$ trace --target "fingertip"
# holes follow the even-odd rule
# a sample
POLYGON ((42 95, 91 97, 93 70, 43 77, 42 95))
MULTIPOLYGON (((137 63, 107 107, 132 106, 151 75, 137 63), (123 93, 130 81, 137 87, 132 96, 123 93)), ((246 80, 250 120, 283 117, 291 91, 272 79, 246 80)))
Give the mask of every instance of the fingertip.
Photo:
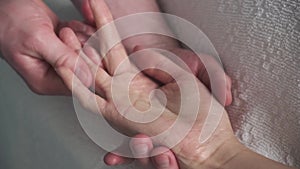
POLYGON ((175 156, 172 151, 165 147, 157 147, 159 148, 155 148, 151 153, 153 163, 157 169, 179 169, 179 167, 175 156))
POLYGON ((139 134, 130 140, 130 141, 129 145, 132 152, 136 159, 137 158, 146 158, 148 157, 150 152, 153 148, 153 144, 151 139, 147 136, 142 134, 139 134))
POLYGON ((232 102, 233 101, 231 89, 232 87, 232 82, 230 77, 226 75, 226 99, 225 106, 229 106, 232 102))
POLYGON ((104 162, 106 165, 113 166, 117 164, 117 160, 111 153, 107 153, 104 157, 104 162))
POLYGON ((125 158, 120 156, 113 153, 107 153, 104 158, 104 161, 106 165, 110 166, 114 166, 124 164, 128 162, 128 159, 125 158))
POLYGON ((67 46, 76 51, 77 49, 78 51, 81 47, 81 44, 76 35, 72 29, 68 27, 65 27, 60 30, 59 35, 60 38, 67 46))
POLYGON ((95 24, 94 18, 90 5, 88 0, 84 0, 84 1, 82 5, 81 11, 82 11, 84 17, 89 24, 95 24))

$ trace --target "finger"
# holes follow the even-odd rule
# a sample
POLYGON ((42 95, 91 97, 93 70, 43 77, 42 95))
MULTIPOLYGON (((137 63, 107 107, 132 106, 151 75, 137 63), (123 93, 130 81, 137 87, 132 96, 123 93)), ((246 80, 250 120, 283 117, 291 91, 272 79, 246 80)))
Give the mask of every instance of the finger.
POLYGON ((105 91, 108 87, 109 83, 105 82, 104 84, 103 77, 105 81, 109 81, 110 78, 108 74, 100 68, 100 71, 98 64, 94 61, 100 62, 100 57, 98 56, 96 51, 91 47, 87 45, 85 46, 83 50, 85 53, 81 52, 79 53, 79 49, 80 51, 81 47, 80 43, 72 29, 68 28, 63 28, 60 32, 60 37, 64 43, 74 50, 78 51, 79 55, 80 55, 90 68, 95 79, 95 83, 91 85, 99 95, 105 97, 105 91))
POLYGON ((138 134, 140 135, 137 135, 133 138, 131 139, 129 144, 130 146, 130 148, 134 157, 138 159, 139 163, 145 166, 146 165, 149 163, 149 158, 150 152, 151 152, 153 148, 153 144, 151 139, 147 136, 142 134, 138 134))
POLYGON ((82 46, 84 46, 88 41, 90 37, 90 36, 87 35, 83 33, 79 32, 75 32, 76 35, 82 46))
POLYGON ((69 47, 75 51, 79 51, 81 49, 81 45, 80 42, 76 36, 74 32, 71 28, 65 27, 60 30, 59 35, 60 39, 69 47))
POLYGON ((37 46, 38 51, 39 49, 39 54, 49 63, 53 66, 56 71, 62 67, 64 67, 68 68, 73 71, 76 75, 86 86, 90 86, 92 82, 92 76, 90 71, 88 67, 84 61, 71 49, 60 40, 53 32, 53 34, 43 35, 48 37, 44 37, 44 41, 41 41, 37 46))
POLYGON ((97 30, 93 27, 84 23, 79 21, 74 20, 69 22, 68 22, 67 26, 71 28, 74 32, 79 32, 89 36, 93 35, 96 31, 97 30))
POLYGON ((233 101, 231 87, 232 89, 232 83, 231 79, 227 74, 226 76, 226 99, 225 106, 227 106, 231 104, 232 102, 233 101))
MULTIPOLYGON (((167 84, 174 81, 176 79, 178 80, 180 77, 189 74, 193 75, 192 74, 192 72, 188 69, 187 65, 181 67, 176 64, 165 55, 160 52, 162 52, 161 50, 153 49, 146 49, 140 50, 140 48, 136 46, 135 50, 139 50, 133 54, 130 59, 139 68, 147 75, 152 78, 164 84, 167 84)), ((185 64, 182 61, 181 64, 185 64)))
MULTIPOLYGON (((133 59, 131 59, 136 66, 140 68, 147 67, 153 67, 143 70, 143 73, 160 82, 161 83, 166 84, 171 82, 175 80, 174 79, 170 74, 166 72, 156 68, 157 67, 163 67, 158 65, 161 63, 163 63, 166 58, 159 57, 154 60, 153 60, 157 53, 148 51, 147 52, 139 53, 140 56, 136 57, 133 59), (148 63, 146 67, 145 63, 148 63), (148 62, 151 61, 151 63, 148 62)), ((142 50, 145 49, 139 46, 136 46, 133 50, 133 52, 137 52, 142 50)))
POLYGON ((90 68, 94 74, 95 74, 97 70, 97 66, 94 64, 90 58, 89 56, 88 58, 86 54, 80 53, 81 47, 81 45, 77 37, 72 29, 66 27, 66 28, 61 29, 61 31, 59 33, 60 38, 66 45, 72 49, 81 56, 90 68))
POLYGON ((89 25, 79 21, 73 20, 75 21, 68 22, 66 25, 65 23, 65 27, 69 27, 70 28, 74 31, 82 46, 86 43, 89 39, 96 31, 97 30, 93 27, 89 25))
POLYGON ((100 60, 95 50, 93 50, 93 48, 87 45, 85 46, 84 47, 83 52, 80 52, 80 55, 88 65, 90 68, 93 75, 94 81, 96 83, 92 84, 92 86, 95 90, 95 92, 101 96, 106 98, 111 95, 110 90, 111 81, 111 77, 103 68, 101 61, 98 61, 101 63, 97 64, 96 64, 94 60, 95 60, 98 58, 100 60))
POLYGON ((80 52, 80 55, 88 65, 90 68, 93 75, 94 81, 94 82, 91 86, 92 89, 94 89, 95 93, 101 96, 102 97, 106 98, 111 96, 110 90, 111 80, 111 76, 100 66, 94 63, 89 56, 87 56, 85 52, 80 52))
POLYGON ((86 109, 92 112, 97 113, 100 111, 105 117, 105 111, 103 111, 105 107, 106 103, 106 100, 98 96, 93 94, 90 90, 83 85, 80 80, 76 77, 72 71, 67 68, 62 67, 57 71, 60 76, 61 76, 63 80, 66 85, 79 100, 80 104, 86 109), (95 101, 96 99, 96 103, 95 101))
POLYGON ((107 153, 104 158, 104 162, 108 165, 112 166, 124 164, 133 162, 135 160, 132 158, 126 157, 124 156, 129 156, 131 157, 130 151, 131 153, 131 151, 129 147, 129 143, 130 139, 126 139, 126 141, 124 140, 122 144, 116 149, 112 152, 107 153), (124 154, 121 152, 127 152, 130 154, 124 154))
POLYGON ((91 8, 95 21, 96 25, 98 29, 102 28, 103 26, 113 21, 113 17, 109 8, 104 0, 89 0, 89 4, 91 8))
POLYGON ((200 68, 198 72, 197 76, 211 91, 214 96, 222 105, 226 106, 230 105, 232 101, 231 88, 231 79, 226 74, 224 70, 220 64, 213 58, 210 56, 203 56, 201 60, 203 65, 203 67, 200 63, 200 68))
POLYGON ((151 152, 151 156, 154 156, 151 159, 156 169, 179 169, 179 165, 178 164, 175 156, 174 153, 167 148, 165 147, 156 147, 158 148, 153 148, 155 149, 151 152))
POLYGON ((95 65, 97 65, 103 68, 103 64, 102 63, 100 54, 92 47, 89 45, 85 45, 83 48, 84 53, 89 57, 89 59, 93 61, 95 65))
MULTIPOLYGON (((123 61, 127 58, 128 58, 126 51, 124 47, 120 42, 121 42, 118 32, 115 26, 112 22, 113 22, 113 18, 111 13, 108 7, 104 1, 105 0, 90 0, 90 4, 95 20, 98 29, 103 28, 98 33, 100 34, 98 34, 100 38, 100 50, 102 53, 103 58, 104 56, 104 62, 105 66, 109 73, 111 75, 115 74, 115 72, 117 68, 120 64, 123 61), (113 45, 115 46, 111 49, 108 49, 108 48, 113 45), (109 24, 107 27, 103 27, 108 24, 109 24), (114 44, 117 43, 116 45, 114 44)), ((127 72, 131 66, 131 65, 128 64, 123 67, 124 68, 117 73, 120 73, 127 72)))
POLYGON ((106 164, 110 166, 113 166, 127 164, 132 162, 133 160, 133 159, 120 156, 114 153, 107 153, 104 158, 105 165, 106 164))
POLYGON ((82 13, 84 17, 88 23, 93 25, 95 24, 94 22, 94 18, 93 14, 91 10, 90 4, 88 0, 82 0, 82 5, 80 6, 81 8, 82 13))
POLYGON ((210 84, 210 89, 211 89, 214 96, 218 101, 220 103, 224 106, 227 106, 231 104, 232 102, 231 82, 231 80, 229 76, 225 74, 225 72, 220 70, 220 72, 215 72, 212 76, 216 78, 215 80, 211 80, 210 84))
POLYGON ((205 55, 198 55, 192 51, 178 48, 172 50, 173 54, 174 53, 182 59, 188 66, 191 70, 205 86, 211 90, 213 89, 212 93, 213 93, 217 100, 223 105, 227 105, 231 104, 232 100, 231 89, 231 81, 220 64, 213 57, 205 55))

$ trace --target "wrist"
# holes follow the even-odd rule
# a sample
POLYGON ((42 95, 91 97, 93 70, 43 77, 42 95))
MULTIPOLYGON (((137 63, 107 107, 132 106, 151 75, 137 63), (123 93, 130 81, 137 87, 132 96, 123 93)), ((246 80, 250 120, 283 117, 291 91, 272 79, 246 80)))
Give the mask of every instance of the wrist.
MULTIPOLYGON (((202 166, 206 169, 206 168, 213 169, 228 169, 223 167, 232 162, 239 154, 240 154, 248 150, 245 146, 240 143, 236 138, 232 138, 223 143, 208 159, 203 162, 202 166)), ((232 168, 227 168, 230 169, 232 168)))
POLYGON ((197 155, 190 154, 190 156, 186 155, 182 156, 188 158, 184 160, 179 157, 179 161, 181 168, 188 169, 233 169, 231 168, 224 168, 225 165, 232 162, 232 158, 233 159, 241 153, 246 150, 248 149, 244 146, 233 136, 233 137, 221 142, 218 141, 205 143, 206 144, 210 145, 213 147, 205 146, 205 145, 201 148, 197 149, 197 155))
POLYGON ((277 162, 267 158, 252 151, 251 150, 244 147, 243 151, 241 151, 231 158, 224 163, 220 168, 225 169, 241 169, 239 168, 248 169, 254 169, 252 168, 261 169, 269 168, 276 169, 294 169, 290 167, 277 162))

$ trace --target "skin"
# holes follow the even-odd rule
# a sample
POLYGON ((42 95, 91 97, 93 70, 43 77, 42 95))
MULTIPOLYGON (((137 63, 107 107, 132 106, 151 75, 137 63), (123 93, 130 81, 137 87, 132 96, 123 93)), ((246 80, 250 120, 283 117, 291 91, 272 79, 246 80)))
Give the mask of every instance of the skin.
MULTIPOLYGON (((0 0, 0 18, 2 22, 0 29, 0 47, 6 61, 21 75, 32 91, 39 94, 56 95, 66 95, 70 94, 68 88, 66 87, 57 73, 62 67, 66 67, 78 76, 85 86, 90 87, 92 79, 90 71, 84 61, 80 57, 78 62, 80 71, 75 71, 75 64, 77 60, 77 56, 76 51, 70 49, 70 45, 66 45, 58 38, 58 34, 64 39, 74 46, 74 37, 70 36, 66 36, 69 31, 64 29, 59 33, 56 31, 62 26, 67 26, 72 28, 75 32, 78 39, 83 44, 89 36, 96 32, 93 28, 77 21, 73 21, 62 25, 55 14, 40 0, 25 0, 27 1, 13 0, 9 1, 5 0, 0 0), (16 42, 9 39, 18 39, 16 42), (19 15, 15 17, 16 10, 19 15)), ((125 42, 125 46, 128 51, 132 52, 137 43, 142 47, 154 47, 166 49, 191 55, 186 61, 189 66, 197 72, 199 67, 197 62, 194 62, 192 58, 194 54, 189 51, 185 51, 181 49, 176 41, 167 37, 148 35, 138 37, 130 38, 125 42)), ((113 11, 115 18, 130 14, 140 12, 159 12, 158 6, 154 0, 142 1, 137 2, 132 0, 122 1, 112 0, 109 4, 113 11), (124 5, 132 4, 124 10, 124 5)), ((88 1, 83 1, 82 11, 90 23, 94 22, 92 13, 88 1)), ((160 27, 168 29, 162 19, 160 27)), ((227 92, 231 96, 229 87, 227 92)), ((232 102, 229 98, 227 103, 232 102)))
POLYGON ((0 43, 1 51, 5 59, 23 78, 31 89, 38 94, 63 95, 70 94, 70 93, 57 73, 55 72, 62 67, 66 67, 76 73, 80 79, 86 86, 90 86, 92 81, 92 77, 88 67, 82 59, 79 59, 78 66, 79 70, 75 70, 75 66, 77 57, 76 53, 63 43, 56 34, 59 25, 59 21, 55 14, 40 0, 0 0, 0 18, 1 22, 0 29, 0 43))
MULTIPOLYGON (((139 45, 139 48, 145 48, 149 47, 154 48, 159 48, 168 50, 180 57, 191 69, 194 74, 210 89, 210 80, 207 75, 206 69, 196 54, 188 50, 182 49, 176 41, 170 38, 164 36, 150 35, 143 35, 136 37, 131 37, 123 41, 124 46, 129 54, 134 51, 133 46, 139 45)), ((139 1, 131 0, 122 1, 110 0, 106 1, 115 18, 119 18, 124 16, 141 12, 160 12, 155 0, 143 0, 139 1), (125 4, 126 8, 123 8, 125 4)), ((219 82, 214 84, 218 84, 217 89, 219 89, 215 93, 218 100, 226 105, 230 104, 232 100, 231 91, 231 79, 226 75, 226 88, 223 87, 223 82, 224 71, 218 63, 210 56, 205 56, 201 58, 206 60, 207 67, 213 69, 214 75, 219 82), (224 98, 224 93, 226 94, 226 98, 224 98)), ((153 161, 153 165, 157 168, 163 168, 158 165, 165 161, 164 164, 169 164, 168 168, 178 168, 175 156, 171 151, 166 148, 164 148, 167 152, 149 159, 138 159, 139 162, 145 166, 153 161), (165 158, 167 156, 170 158, 165 158)), ((73 21, 65 25, 73 29, 82 45, 87 41, 91 34, 89 31, 87 33, 82 30, 92 30, 94 28, 87 28, 90 27, 77 21, 73 21)), ((73 1, 81 11, 89 24, 94 25, 94 17, 88 1, 84 0, 85 1, 73 1)), ((123 158, 112 152, 113 153, 108 153, 104 159, 107 165, 118 165, 132 161, 132 159, 123 158)), ((153 75, 151 77, 158 76, 162 77, 154 77, 159 80, 170 81, 169 77, 163 76, 158 71, 156 74, 155 70, 150 70, 148 71, 144 71, 144 73, 153 75)), ((158 26, 163 29, 168 29, 167 25, 165 25, 165 21, 161 19, 158 26)), ((155 147, 151 146, 152 147, 147 146, 149 151, 148 154, 151 154, 151 151, 157 151, 155 147)), ((150 145, 153 143, 148 139, 149 143, 145 145, 150 145)), ((158 149, 162 149, 164 147, 158 147, 158 149)), ((145 62, 143 59, 141 62, 145 62)))
MULTIPOLYGON (((103 97, 93 94, 75 77, 73 82, 73 72, 67 69, 61 69, 59 73, 68 87, 70 88, 74 87, 73 92, 79 99, 84 107, 96 113, 99 107, 104 117, 108 119, 111 123, 123 128, 140 133, 144 133, 150 136, 160 133, 161 129, 150 127, 159 125, 162 128, 169 126, 176 118, 178 110, 176 108, 176 99, 180 94, 174 81, 170 81, 160 86, 144 75, 140 74, 134 78, 130 86, 129 97, 134 99, 131 100, 134 107, 139 108, 145 108, 145 104, 140 104, 149 102, 147 95, 154 89, 161 89, 169 99, 166 109, 162 115, 156 120, 147 124, 140 124, 129 121, 121 116, 112 102, 112 97, 110 87, 112 78, 121 79, 125 79, 131 72, 134 67, 132 63, 125 66, 126 69, 116 75, 114 73, 116 70, 116 65, 120 64, 122 60, 128 57, 122 44, 118 44, 109 52, 104 60, 105 68, 107 72, 102 68, 98 68, 89 57, 85 59, 88 62, 91 69, 96 75, 96 92, 106 94, 103 97), (88 101, 92 96, 96 98, 98 105, 93 105, 88 101)), ((197 85, 202 98, 199 104, 201 108, 195 124, 192 129, 187 135, 179 144, 172 148, 173 153, 176 155, 180 168, 185 168, 189 169, 198 168, 223 168, 227 169, 244 168, 278 168, 280 169, 289 168, 259 155, 249 150, 238 142, 233 133, 227 114, 225 109, 220 123, 216 130, 210 138, 204 142, 199 143, 199 135, 206 115, 207 115, 210 105, 206 100, 214 99, 205 86, 198 80, 197 85)), ((103 0, 91 0, 90 2, 97 27, 99 28, 113 20, 108 8, 103 0)), ((183 71, 179 66, 174 64, 174 72, 179 76, 183 71)), ((143 137, 142 142, 147 145, 149 141, 146 136, 137 136, 143 137)), ((146 55, 160 55, 157 53, 151 52, 146 55)), ((138 144, 132 140, 131 147, 138 144)), ((215 104, 216 108, 220 106, 221 111, 222 104, 215 104)), ((147 73, 151 78, 151 71, 147 73)), ((170 63, 166 60, 160 60, 159 62, 164 61, 170 63)), ((168 137, 164 143, 168 143, 168 137)), ((150 64, 155 64, 158 62, 153 62, 150 64)), ((133 152, 139 152, 134 149, 133 152)))
MULTIPOLYGON (((111 50, 107 56, 108 59, 104 59, 104 62, 107 67, 108 72, 101 68, 97 70, 96 85, 96 91, 99 92, 105 93, 105 97, 103 98, 96 96, 99 107, 94 107, 88 102, 88 98, 93 97, 93 94, 86 89, 84 87, 79 81, 76 82, 74 93, 81 100, 83 105, 90 110, 97 112, 97 108, 100 108, 101 112, 107 112, 103 115, 114 124, 117 124, 121 127, 125 127, 138 133, 153 134, 161 132, 157 129, 154 129, 150 126, 162 125, 169 126, 170 123, 176 119, 176 111, 172 105, 169 105, 169 109, 164 113, 162 118, 146 126, 141 126, 141 124, 133 124, 120 116, 120 115, 112 103, 110 92, 109 92, 112 74, 114 74, 116 64, 117 66, 122 60, 128 57, 122 44, 119 44, 111 50), (108 68, 111 64, 112 68, 108 68)), ((225 140, 235 140, 227 115, 224 113, 223 118, 215 134, 212 139, 212 144, 206 145, 200 145, 198 141, 200 132, 199 130, 203 124, 204 116, 197 118, 197 125, 193 126, 193 129, 183 141, 172 149, 172 150, 177 156, 180 166, 193 168, 199 164, 203 165, 206 159, 224 144, 225 140), (200 151, 192 152, 195 150, 199 150, 200 151), (219 139, 213 139, 217 137, 219 139)), ((135 106, 139 107, 140 100, 147 102, 149 101, 147 95, 154 89, 159 88, 167 94, 171 94, 173 99, 178 94, 175 83, 171 82, 161 87, 160 87, 153 81, 142 74, 139 74, 133 81, 130 87, 132 90, 130 93, 131 97, 135 99, 132 101, 135 106)), ((103 1, 91 1, 91 4, 94 14, 99 20, 96 20, 97 28, 99 28, 109 22, 113 19, 108 9, 103 1)), ((63 69, 59 73, 63 78, 67 86, 70 88, 72 87, 72 72, 67 69, 63 69)), ((198 82, 200 92, 205 94, 206 99, 203 101, 212 99, 211 95, 203 84, 198 82)), ((124 74, 118 74, 116 78, 125 79, 133 65, 128 65, 128 70, 124 71, 124 74)), ((210 104, 206 103, 199 103, 204 106, 201 114, 206 115, 210 104)), ((89 64, 92 70, 96 71, 96 69, 90 61, 89 64)), ((180 73, 180 67, 173 65, 171 65, 178 68, 178 76, 180 73)))
MULTIPOLYGON (((78 84, 77 89, 83 89, 76 93, 86 108, 96 111, 96 109, 87 103, 84 99, 91 94, 86 87, 90 86, 92 79, 90 70, 95 72, 92 56, 90 56, 89 69, 83 60, 79 58, 79 62, 80 71, 75 71, 75 63, 78 59, 75 51, 80 49, 79 45, 75 43, 76 39, 75 36, 64 36, 73 32, 67 29, 63 29, 60 34, 62 41, 57 37, 56 31, 59 27, 59 22, 56 16, 46 7, 42 1, 38 0, 25 1, 15 0, 7 1, 1 0, 0 17, 2 23, 0 27, 0 47, 6 61, 15 68, 18 73, 24 78, 30 88, 37 93, 42 94, 70 94, 68 89, 71 89, 71 78, 75 73, 78 78, 76 82, 78 84), (58 74, 61 75, 68 88, 63 83, 58 74), (19 13, 18 17, 14 17, 16 10, 19 13), (70 49, 76 46, 76 50, 70 49)), ((175 161, 175 157, 172 152, 176 155, 181 168, 221 168, 236 168, 241 167, 240 164, 244 164, 243 168, 289 168, 260 156, 240 145, 233 135, 226 113, 225 112, 221 124, 212 138, 207 142, 200 145, 196 138, 203 119, 199 118, 195 127, 182 142, 170 151, 153 157, 153 163, 158 168, 165 168, 164 163, 169 162, 169 166, 178 165, 176 163, 170 164, 175 161), (164 155, 170 157, 166 161, 164 155), (196 150, 206 150, 200 152, 196 150), (224 160, 224 151, 226 155, 224 160)), ((105 73, 104 69, 97 71, 97 92, 105 94, 105 99, 97 96, 97 98, 100 108, 106 112, 106 117, 113 122, 124 126, 129 130, 145 133, 151 136, 154 133, 160 133, 155 129, 151 128, 151 125, 141 127, 139 124, 131 124, 127 121, 119 117, 116 110, 109 101, 110 95, 106 85, 109 84, 115 68, 120 63, 115 59, 107 59, 105 65, 109 71, 105 73)), ((171 80, 161 81, 165 86, 159 86, 145 75, 141 74, 134 80, 131 88, 132 92, 133 102, 138 107, 144 107, 138 103, 141 99, 147 102, 145 96, 153 89, 160 87, 164 92, 173 96, 179 95, 173 89, 177 87, 171 80), (147 86, 146 92, 138 86, 147 86)), ((121 45, 110 53, 111 56, 119 55, 121 61, 126 57, 126 50, 130 52, 134 51, 135 43, 125 43, 125 48, 121 45)), ((97 5, 102 5, 102 10, 108 11, 103 2, 99 1, 88 5, 94 8, 92 12, 93 17, 98 23, 97 25, 99 29, 107 20, 101 23, 101 15, 96 11, 101 11, 101 9, 96 9, 97 5)), ((158 43, 154 43, 156 38, 149 37, 151 44, 143 44, 147 47, 152 45, 163 48, 167 48, 175 53, 183 53, 182 56, 187 56, 189 52, 176 51, 177 48, 176 43, 167 43, 167 39, 164 44, 173 44, 169 46, 165 46, 158 43)), ((165 114, 158 122, 166 124, 176 118, 176 110, 170 104, 165 114)), ((135 137, 144 138, 143 143, 149 146, 150 154, 166 147, 157 147, 153 148, 152 141, 145 135, 139 135, 135 137)), ((155 78, 160 81, 160 75, 154 70, 144 73, 155 78)), ((211 97, 205 87, 199 82, 199 87, 206 94, 202 97, 211 97)), ((190 65, 188 59, 184 61, 192 68, 196 68, 194 73, 198 76, 198 69, 199 65, 190 65)), ((139 152, 138 148, 134 146, 140 143, 132 141, 131 146, 133 152, 139 152)), ((76 36, 81 37, 81 41, 84 42, 84 35, 77 31, 76 36)), ((121 74, 119 78, 123 79, 126 75, 121 74)), ((148 164, 149 159, 142 159, 141 162, 146 161, 148 164)), ((136 42, 142 42, 141 39, 137 38, 136 42)), ((226 97, 220 100, 231 100, 226 97)), ((225 105, 232 101, 225 101, 225 105)), ((120 158, 121 162, 125 159, 120 158)), ((128 65, 129 68, 134 66, 128 65)), ((198 103, 205 106, 206 104, 198 103)), ((201 82, 205 83, 205 79, 201 82)), ((210 84, 206 84, 209 88, 210 84)), ((218 99, 218 94, 215 94, 218 99)))

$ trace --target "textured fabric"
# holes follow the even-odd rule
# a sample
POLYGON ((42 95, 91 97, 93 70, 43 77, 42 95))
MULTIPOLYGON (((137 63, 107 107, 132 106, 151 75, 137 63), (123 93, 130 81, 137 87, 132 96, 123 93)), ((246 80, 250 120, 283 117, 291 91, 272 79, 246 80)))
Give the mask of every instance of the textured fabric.
POLYGON ((234 103, 228 109, 235 132, 242 142, 250 148, 259 153, 277 161, 290 165, 300 167, 300 0, 181 0, 160 0, 161 7, 166 12, 185 18, 200 28, 203 32, 207 34, 219 53, 225 68, 233 81, 233 89, 234 103))
MULTIPOLYGON (((208 35, 219 52, 227 71, 233 80, 234 104, 228 108, 237 136, 251 149, 275 160, 288 164, 300 167, 300 135, 300 90, 299 63, 300 23, 299 0, 199 0, 159 0, 164 10, 190 20, 208 35)), ((79 124, 70 99, 62 97, 55 97, 37 96, 30 91, 21 78, 0 58, 0 150, 0 168, 7 169, 70 169, 99 169, 107 168, 101 159, 105 152, 92 142, 82 130, 79 124)), ((78 15, 68 0, 55 1, 45 0, 64 20, 78 19, 78 15)), ((116 168, 141 168, 132 166, 120 166, 116 168)))

